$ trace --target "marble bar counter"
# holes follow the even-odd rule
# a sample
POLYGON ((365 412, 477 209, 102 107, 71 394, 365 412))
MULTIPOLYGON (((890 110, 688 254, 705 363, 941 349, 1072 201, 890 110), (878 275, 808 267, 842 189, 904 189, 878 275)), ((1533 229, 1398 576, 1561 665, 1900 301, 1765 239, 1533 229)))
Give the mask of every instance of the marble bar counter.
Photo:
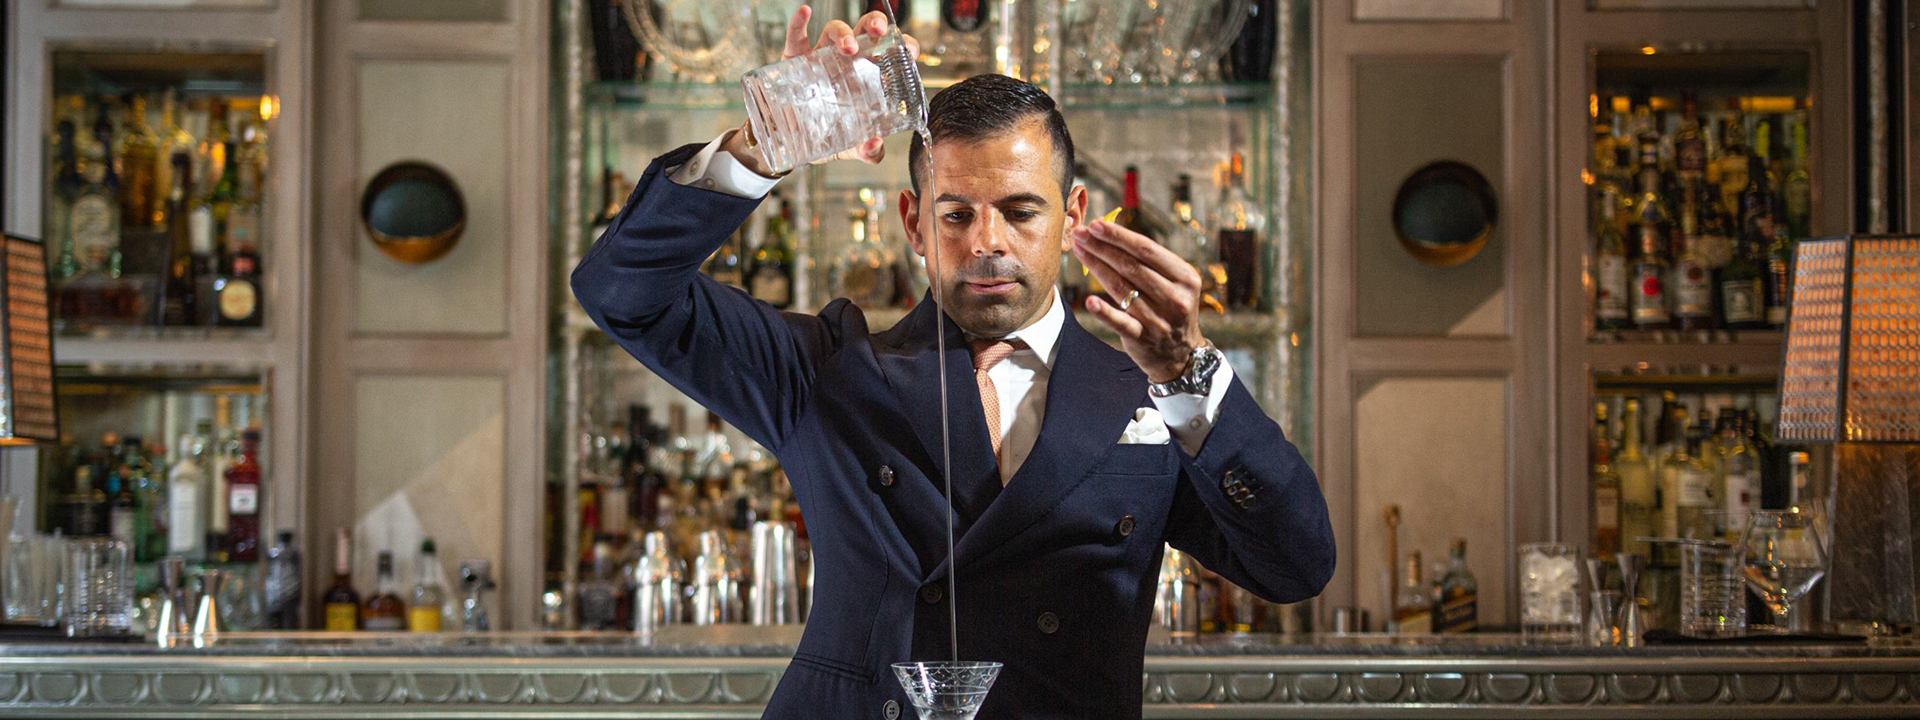
MULTIPOLYGON (((648 638, 606 633, 380 634, 226 634, 208 647, 161 648, 147 643, 0 643, 0 717, 198 717, 501 718, 516 717, 757 718, 797 643, 799 627, 675 627, 648 638)), ((1378 636, 1256 636, 1179 639, 1158 636, 1148 647, 1142 687, 1147 718, 1853 718, 1920 717, 1920 645, 1904 639, 1833 645, 1683 645, 1630 649, 1524 644, 1511 634, 1407 639, 1378 636)))

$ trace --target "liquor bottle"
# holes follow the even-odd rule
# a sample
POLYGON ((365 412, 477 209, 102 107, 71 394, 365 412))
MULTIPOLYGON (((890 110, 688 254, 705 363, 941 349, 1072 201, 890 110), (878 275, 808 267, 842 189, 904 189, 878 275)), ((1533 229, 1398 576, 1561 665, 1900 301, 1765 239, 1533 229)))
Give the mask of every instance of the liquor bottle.
POLYGON ((1703 455, 1703 434, 1696 426, 1685 429, 1685 441, 1666 461, 1662 469, 1662 494, 1665 499, 1662 509, 1662 537, 1677 538, 1709 539, 1712 535, 1712 526, 1706 514, 1714 507, 1713 472, 1710 462, 1703 455))
MULTIPOLYGON (((1715 325, 1714 297, 1716 293, 1716 285, 1704 241, 1697 231, 1692 229, 1682 232, 1683 250, 1674 266, 1673 277, 1673 322, 1678 329, 1692 331, 1713 329, 1715 325)), ((1696 204, 1685 213, 1685 217, 1698 218, 1696 204)), ((1682 224, 1697 228, 1698 224, 1696 219, 1682 224)))
POLYGON ((407 630, 414 632, 440 632, 446 609, 447 594, 443 568, 439 564, 435 543, 430 537, 422 541, 416 568, 417 581, 412 589, 407 616, 407 630))
POLYGON ((739 246, 742 241, 742 233, 737 231, 726 239, 709 257, 703 264, 701 271, 721 284, 745 290, 744 268, 739 246))
POLYGON ((980 0, 940 0, 940 18, 945 29, 961 33, 973 33, 985 27, 990 19, 989 10, 991 3, 980 0))
POLYGON ((122 224, 127 230, 144 230, 156 228, 160 219, 159 199, 166 188, 156 185, 159 172, 158 137, 148 125, 146 100, 144 96, 135 94, 131 98, 123 131, 116 152, 120 168, 122 191, 120 195, 122 224))
POLYGON ((635 521, 642 530, 651 530, 658 515, 658 501, 666 480, 657 472, 651 462, 660 430, 651 420, 650 409, 644 405, 632 403, 629 407, 629 430, 631 436, 627 444, 627 456, 623 462, 622 474, 628 478, 628 485, 634 489, 633 505, 635 521))
POLYGON ((1820 494, 1811 487, 1811 466, 1809 453, 1801 451, 1788 453, 1789 471, 1789 508, 1797 508, 1817 498, 1820 494))
POLYGON ((203 492, 205 488, 205 472, 199 458, 202 449, 192 434, 183 434, 179 441, 175 462, 168 472, 169 493, 168 498, 168 553, 194 561, 202 559, 206 552, 203 530, 205 516, 203 492))
POLYGON ((792 246, 792 206, 789 200, 781 198, 779 214, 767 221, 765 238, 753 256, 751 279, 749 283, 752 296, 778 309, 789 309, 793 304, 794 254, 792 246))
POLYGON ((182 125, 178 89, 170 88, 162 93, 161 106, 161 125, 157 133, 157 160, 156 189, 161 192, 166 192, 179 182, 173 176, 176 166, 170 161, 176 154, 185 153, 190 161, 197 141, 182 125))
POLYGON ((323 629, 329 631, 354 631, 360 629, 359 616, 361 598, 352 586, 351 569, 351 535, 345 527, 337 529, 332 584, 323 597, 323 629))
POLYGON ((1630 398, 1625 401, 1622 419, 1622 450, 1614 460, 1614 470, 1620 477, 1620 521, 1621 551, 1647 556, 1647 544, 1638 539, 1655 535, 1657 496, 1654 469, 1643 451, 1641 441, 1641 412, 1639 400, 1630 398))
POLYGON ((1633 223, 1640 254, 1634 264, 1632 315, 1636 327, 1644 330, 1667 328, 1671 320, 1666 282, 1670 263, 1667 256, 1669 245, 1668 234, 1672 226, 1672 219, 1665 200, 1661 195, 1656 145, 1642 141, 1640 185, 1633 223))
POLYGON ((1437 633, 1463 633, 1472 631, 1477 628, 1477 582, 1466 561, 1466 539, 1457 538, 1453 541, 1449 563, 1445 575, 1440 579, 1441 603, 1435 608, 1433 621, 1437 633))
POLYGON ((891 267, 885 263, 877 245, 879 239, 874 231, 879 227, 874 211, 863 207, 852 210, 849 215, 851 238, 831 267, 831 283, 837 294, 864 308, 886 307, 891 300, 894 287, 891 267))
MULTIPOLYGON (((1767 158, 1764 152, 1757 152, 1749 157, 1748 184, 1740 194, 1741 222, 1742 239, 1764 246, 1770 246, 1775 235, 1773 210, 1776 199, 1769 184, 1766 169, 1767 158)), ((1768 134, 1766 125, 1761 125, 1756 134, 1763 138, 1768 134)))
POLYGON ((1727 534, 1740 532, 1744 527, 1749 514, 1760 507, 1761 484, 1758 455, 1748 443, 1742 426, 1740 411, 1726 407, 1721 412, 1716 430, 1722 493, 1722 508, 1726 513, 1726 527, 1721 529, 1727 534))
POLYGON ((1231 309, 1240 310, 1253 309, 1262 305, 1262 240, 1267 218, 1257 202, 1250 197, 1244 185, 1244 157, 1237 152, 1231 155, 1225 187, 1213 215, 1220 261, 1226 266, 1226 304, 1231 309))
POLYGON ((215 102, 212 107, 212 127, 208 141, 213 152, 212 161, 218 163, 218 169, 210 168, 204 177, 215 178, 209 186, 207 200, 214 222, 214 232, 220 255, 224 257, 232 251, 226 244, 228 222, 239 196, 237 160, 231 129, 228 123, 228 105, 224 102, 215 102))
POLYGON ((625 626, 621 619, 623 606, 627 606, 624 580, 617 577, 612 546, 608 541, 595 541, 590 548, 590 570, 579 586, 579 625, 581 630, 614 630, 625 626))
POLYGON ((264 309, 263 295, 260 288, 259 259, 255 248, 244 244, 231 243, 226 246, 230 251, 222 264, 228 269, 225 273, 214 276, 208 286, 210 294, 207 324, 229 327, 258 327, 263 323, 264 309))
POLYGON ((1762 248, 1767 247, 1760 239, 1743 232, 1740 236, 1730 260, 1720 275, 1720 305, 1723 326, 1732 329, 1752 329, 1765 327, 1764 301, 1765 259, 1762 248))
POLYGON ((228 558, 227 535, 230 528, 230 514, 231 502, 228 481, 228 470, 241 459, 240 442, 232 429, 231 396, 219 395, 214 400, 214 419, 203 431, 210 439, 208 457, 205 463, 208 468, 209 490, 207 525, 207 545, 210 556, 223 563, 228 558))
POLYGON ((1403 635, 1429 634, 1433 632, 1434 608, 1429 587, 1422 578, 1421 552, 1415 551, 1410 553, 1406 563, 1404 581, 1395 597, 1396 606, 1393 610, 1396 632, 1403 635))
POLYGON ((1226 268, 1204 224, 1200 220, 1192 203, 1192 182, 1190 174, 1180 173, 1170 190, 1174 227, 1168 229, 1166 246, 1183 260, 1194 266, 1201 276, 1199 303, 1202 310, 1223 314, 1226 310, 1224 291, 1227 277, 1226 268))
POLYGON ((1153 230, 1149 227, 1140 208, 1139 173, 1137 166, 1127 165, 1124 172, 1123 191, 1121 209, 1114 222, 1122 227, 1152 238, 1155 237, 1153 230))
POLYGON ((366 599, 361 609, 360 621, 362 629, 369 631, 400 631, 406 628, 406 604, 398 595, 398 586, 394 576, 393 557, 392 552, 382 550, 377 555, 376 593, 366 599))
POLYGON ((231 562, 255 562, 259 555, 259 522, 260 468, 257 457, 259 437, 258 430, 248 429, 242 436, 242 451, 240 459, 226 470, 229 527, 226 539, 226 548, 231 562))
POLYGON ((281 531, 276 534, 276 544, 267 552, 267 562, 263 587, 266 627, 277 630, 298 630, 301 626, 299 617, 302 600, 301 557, 293 542, 294 537, 292 531, 281 531))
POLYGON ((1594 224, 1595 242, 1595 282, 1594 315, 1595 328, 1604 331, 1625 329, 1630 326, 1629 300, 1630 299, 1628 261, 1624 239, 1620 231, 1617 216, 1617 201, 1609 195, 1603 194, 1596 205, 1600 215, 1594 224))
POLYGON ((85 183, 80 167, 77 146, 77 124, 70 119, 61 119, 56 126, 54 156, 56 165, 49 186, 45 232, 50 247, 58 248, 53 270, 55 278, 63 280, 78 274, 80 270, 72 233, 73 206, 80 196, 85 183))
MULTIPOLYGON (((80 537, 107 534, 108 528, 103 516, 108 510, 108 495, 96 485, 95 469, 88 465, 80 465, 73 470, 73 490, 67 499, 68 515, 67 530, 70 535, 80 537)), ((129 494, 129 514, 131 509, 129 494)))
POLYGON ((1268 82, 1271 77, 1271 69, 1278 37, 1277 14, 1286 11, 1287 5, 1277 0, 1254 0, 1247 5, 1248 16, 1240 32, 1222 59, 1222 68, 1227 79, 1237 82, 1268 82))
POLYGON ((1795 112, 1799 120, 1791 125, 1791 154, 1781 188, 1787 227, 1792 238, 1805 238, 1811 236, 1811 183, 1807 164, 1808 142, 1804 110, 1795 112))
POLYGON ((170 256, 168 270, 169 274, 163 303, 162 322, 167 325, 190 325, 196 316, 198 278, 193 253, 193 237, 191 225, 191 158, 184 150, 171 156, 167 164, 171 169, 167 176, 174 182, 168 190, 163 204, 170 256))
POLYGON ((1611 558, 1619 551, 1621 522, 1621 478, 1612 465, 1612 449, 1609 435, 1606 403, 1596 403, 1592 447, 1593 526, 1594 552, 1598 557, 1611 558))
POLYGON ((105 490, 109 496, 108 523, 108 532, 110 536, 124 544, 136 555, 141 554, 140 519, 140 504, 126 465, 115 461, 107 477, 105 490))
POLYGON ((1744 120, 1737 107, 1729 107, 1730 113, 1726 119, 1723 134, 1723 149, 1720 156, 1713 161, 1720 181, 1719 189, 1723 206, 1733 209, 1741 208, 1741 194, 1750 183, 1749 170, 1749 152, 1746 140, 1744 120))
POLYGON ((132 488, 134 508, 131 548, 135 562, 149 562, 164 556, 167 550, 167 495, 164 479, 154 474, 150 463, 144 455, 144 446, 139 436, 128 436, 122 440, 122 484, 132 488))
POLYGON ((1683 185, 1691 186, 1704 181, 1707 167, 1707 154, 1706 141, 1698 118, 1696 94, 1692 91, 1683 91, 1682 96, 1682 123, 1673 137, 1675 165, 1678 178, 1683 185))
MULTIPOLYGON (((230 257, 248 254, 257 267, 261 238, 263 201, 264 141, 259 123, 246 115, 240 113, 234 120, 237 139, 228 142, 228 165, 234 173, 233 197, 224 223, 222 245, 230 257)), ((231 272, 232 260, 227 265, 231 272)))
POLYGON ((588 6, 595 66, 595 78, 602 81, 623 82, 640 79, 639 72, 648 59, 640 42, 627 22, 622 7, 625 2, 642 0, 589 0, 588 6))
POLYGON ((118 256, 122 218, 120 213, 119 178, 113 166, 111 134, 112 127, 106 116, 106 106, 101 104, 91 135, 81 135, 77 147, 83 183, 71 205, 68 226, 82 272, 102 272, 114 277, 118 276, 117 264, 112 260, 118 256))

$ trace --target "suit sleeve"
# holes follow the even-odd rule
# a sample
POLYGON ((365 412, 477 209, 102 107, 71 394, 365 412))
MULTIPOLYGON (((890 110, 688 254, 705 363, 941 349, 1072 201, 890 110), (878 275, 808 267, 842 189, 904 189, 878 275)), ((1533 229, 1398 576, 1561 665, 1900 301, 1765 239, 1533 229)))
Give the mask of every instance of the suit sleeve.
POLYGON ((690 144, 655 160, 643 174, 632 196, 605 234, 597 240, 571 275, 572 293, 595 324, 644 365, 761 444, 778 452, 804 407, 818 365, 838 344, 822 317, 778 311, 735 288, 723 285, 699 271, 701 263, 749 218, 760 201, 673 182, 663 170, 685 164, 701 147, 690 144))
POLYGON ((1232 382, 1214 426, 1197 455, 1186 459, 1169 523, 1168 540, 1173 547, 1191 555, 1209 569, 1269 602, 1295 603, 1318 595, 1331 577, 1335 564, 1335 547, 1326 504, 1315 475, 1296 449, 1237 379, 1232 382))

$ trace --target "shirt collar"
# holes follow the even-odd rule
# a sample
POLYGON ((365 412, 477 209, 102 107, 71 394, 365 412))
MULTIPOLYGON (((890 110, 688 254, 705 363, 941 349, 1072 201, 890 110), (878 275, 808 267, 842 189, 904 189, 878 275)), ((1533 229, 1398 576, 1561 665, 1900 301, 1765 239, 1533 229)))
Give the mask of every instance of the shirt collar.
POLYGON ((1058 340, 1065 321, 1065 309, 1060 301, 1057 289, 1050 291, 1049 308, 1042 316, 1029 325, 1008 334, 1004 339, 1021 341, 1038 356, 1050 369, 1057 355, 1058 340))

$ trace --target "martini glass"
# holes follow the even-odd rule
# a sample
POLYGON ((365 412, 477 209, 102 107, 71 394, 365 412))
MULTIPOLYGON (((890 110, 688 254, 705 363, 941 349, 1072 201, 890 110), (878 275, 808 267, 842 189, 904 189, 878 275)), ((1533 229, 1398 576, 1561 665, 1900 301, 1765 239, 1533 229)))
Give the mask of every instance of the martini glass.
POLYGON ((1003 666, 996 662, 954 661, 895 663, 892 667, 921 720, 973 720, 1003 666))

